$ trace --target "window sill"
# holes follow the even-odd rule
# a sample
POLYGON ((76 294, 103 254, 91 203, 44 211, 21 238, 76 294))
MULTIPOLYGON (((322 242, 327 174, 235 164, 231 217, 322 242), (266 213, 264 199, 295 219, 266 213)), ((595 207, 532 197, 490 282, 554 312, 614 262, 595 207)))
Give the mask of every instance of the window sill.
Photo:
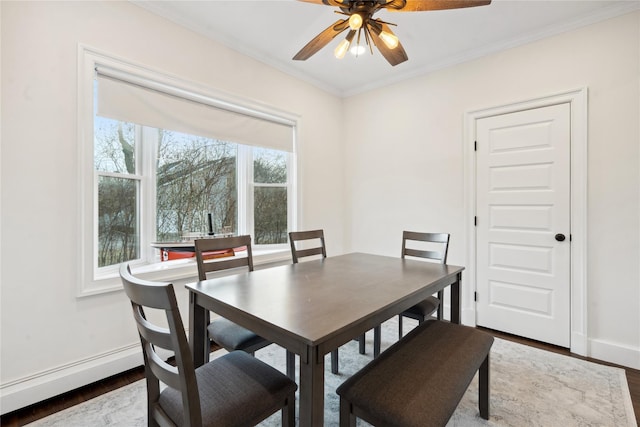
MULTIPOLYGON (((180 259, 136 266, 132 266, 132 273, 147 280, 163 282, 172 282, 180 280, 191 280, 196 281, 198 277, 197 268, 195 258, 180 259)), ((291 263, 291 256, 290 251, 282 249, 270 249, 266 250, 253 250, 254 268, 258 269, 291 263)), ((122 290, 122 285, 119 276, 115 275, 94 282, 98 285, 83 289, 79 293, 78 297, 84 297, 108 293, 122 290)))
MULTIPOLYGON (((170 281, 175 280, 192 278, 196 281, 198 275, 195 257, 182 259, 154 263, 138 267, 134 267, 133 272, 149 280, 170 281)), ((291 257, 290 252, 280 249, 274 250, 253 250, 254 267, 257 269, 268 266, 275 263, 281 263, 284 261, 291 261, 291 257)))

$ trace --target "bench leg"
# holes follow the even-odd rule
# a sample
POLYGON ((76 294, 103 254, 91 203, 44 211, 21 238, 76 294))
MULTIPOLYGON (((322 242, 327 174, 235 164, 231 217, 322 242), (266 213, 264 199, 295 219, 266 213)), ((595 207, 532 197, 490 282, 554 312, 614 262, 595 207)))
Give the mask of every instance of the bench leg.
POLYGON ((356 423, 356 419, 355 415, 351 412, 351 403, 342 398, 340 398, 340 403, 339 426, 342 427, 355 427, 356 423))
POLYGON ((489 399, 490 385, 489 356, 488 353, 485 359, 480 367, 479 372, 479 407, 480 415, 484 420, 489 420, 490 414, 490 397, 489 399))
POLYGON ((398 339, 401 339, 403 335, 403 317, 404 316, 400 315, 398 317, 398 339))
POLYGON ((336 349, 331 352, 331 372, 334 374, 338 374, 339 370, 338 363, 338 350, 336 349))
POLYGON ((363 355, 365 354, 366 350, 365 345, 366 347, 366 339, 365 334, 363 334, 358 338, 359 344, 359 353, 363 355))
POLYGON ((380 355, 381 349, 381 325, 377 325, 379 326, 374 327, 374 358, 376 358, 380 355))

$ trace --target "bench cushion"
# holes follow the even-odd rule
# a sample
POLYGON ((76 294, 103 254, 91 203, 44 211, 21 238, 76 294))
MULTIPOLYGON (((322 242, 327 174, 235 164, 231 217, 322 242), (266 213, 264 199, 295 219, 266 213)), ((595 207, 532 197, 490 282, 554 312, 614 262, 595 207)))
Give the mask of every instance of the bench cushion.
POLYGON ((476 373, 488 354, 493 342, 493 337, 474 328, 440 321, 431 320, 421 324, 346 381, 335 391, 343 398, 378 422, 390 426, 443 426, 447 423, 476 373))

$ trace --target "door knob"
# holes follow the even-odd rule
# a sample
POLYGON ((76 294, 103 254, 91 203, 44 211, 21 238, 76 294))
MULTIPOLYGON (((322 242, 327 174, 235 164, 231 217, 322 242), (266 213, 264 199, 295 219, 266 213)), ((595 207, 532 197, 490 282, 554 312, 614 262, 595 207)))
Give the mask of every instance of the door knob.
POLYGON ((556 241, 561 242, 565 240, 566 238, 564 234, 559 233, 555 235, 555 240, 558 240, 556 241))

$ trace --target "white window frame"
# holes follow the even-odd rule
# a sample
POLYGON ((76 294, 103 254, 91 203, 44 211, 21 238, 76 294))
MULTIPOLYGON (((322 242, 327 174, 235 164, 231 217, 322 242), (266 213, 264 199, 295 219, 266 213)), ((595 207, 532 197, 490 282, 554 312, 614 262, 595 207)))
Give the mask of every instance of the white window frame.
MULTIPOLYGON (((79 188, 78 211, 78 221, 80 240, 77 253, 79 282, 77 296, 81 297, 122 290, 116 267, 98 269, 95 255, 97 251, 97 188, 99 176, 115 176, 120 174, 96 173, 94 169, 94 80, 96 67, 104 66, 142 78, 175 86, 203 96, 225 105, 233 106, 247 114, 269 119, 293 127, 294 153, 288 153, 287 189, 289 201, 287 215, 289 230, 295 229, 297 221, 298 199, 296 180, 296 152, 299 116, 267 106, 229 95, 150 69, 84 45, 78 45, 78 184, 79 188)), ((170 281, 197 276, 197 270, 193 259, 160 262, 156 249, 151 248, 148 243, 155 240, 155 217, 155 189, 153 156, 141 155, 142 145, 136 140, 136 175, 126 177, 140 180, 139 218, 143 218, 139 228, 141 240, 140 258, 130 262, 146 271, 150 279, 170 281)), ((251 234, 253 226, 246 214, 253 208, 253 180, 252 161, 252 147, 239 145, 238 156, 238 234, 251 234)), ((290 255, 287 243, 278 245, 254 245, 254 258, 256 263, 285 259, 290 255)), ((146 134, 151 128, 141 127, 143 136, 136 131, 136 138, 150 138, 146 134)))

